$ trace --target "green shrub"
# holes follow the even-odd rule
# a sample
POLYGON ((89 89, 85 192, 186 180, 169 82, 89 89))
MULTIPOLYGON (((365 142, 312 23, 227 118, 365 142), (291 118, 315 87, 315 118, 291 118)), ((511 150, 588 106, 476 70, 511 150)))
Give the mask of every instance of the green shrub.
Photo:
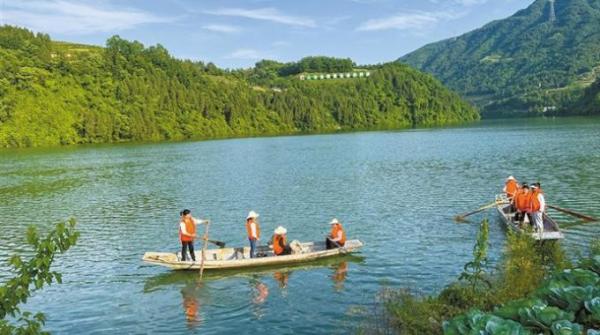
POLYGON ((66 252, 72 246, 76 244, 79 234, 75 229, 75 220, 70 220, 68 225, 60 223, 44 238, 39 237, 35 227, 30 226, 27 231, 27 242, 34 250, 34 254, 30 259, 25 261, 18 255, 11 257, 10 263, 14 277, 9 279, 0 289, 0 334, 42 334, 42 327, 45 321, 45 316, 41 312, 34 315, 28 312, 21 312, 18 305, 26 303, 34 290, 39 290, 45 285, 53 282, 62 283, 61 274, 50 270, 54 258, 57 254, 66 252), (18 322, 13 325, 5 318, 10 318, 18 322))

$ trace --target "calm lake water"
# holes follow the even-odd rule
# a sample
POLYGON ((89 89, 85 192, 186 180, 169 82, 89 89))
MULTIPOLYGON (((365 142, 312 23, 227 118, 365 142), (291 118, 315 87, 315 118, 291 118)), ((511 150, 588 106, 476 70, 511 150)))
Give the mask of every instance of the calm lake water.
MULTIPOLYGON (((210 333, 271 331, 283 333, 348 333, 363 321, 362 309, 370 309, 383 286, 404 287, 432 293, 455 279, 470 256, 479 221, 486 216, 492 220, 490 232, 491 258, 497 262, 506 234, 493 210, 475 217, 472 224, 456 224, 452 216, 490 202, 510 173, 524 181, 541 181, 550 203, 600 217, 600 119, 554 119, 486 122, 459 128, 289 137, 240 139, 187 143, 99 146, 46 150, 0 151, 0 282, 8 277, 6 261, 14 252, 24 252, 25 227, 32 223, 44 230, 61 220, 76 216, 82 236, 77 246, 57 259, 55 269, 63 273, 64 283, 37 292, 24 309, 45 312, 48 318, 46 329, 58 334, 167 333, 210 333), (167 269, 144 265, 140 260, 145 251, 178 251, 177 215, 182 208, 191 208, 196 217, 211 218, 211 238, 224 241, 230 246, 246 245, 244 218, 250 208, 260 212, 264 236, 280 225, 287 227, 290 240, 321 240, 328 229, 328 221, 337 216, 344 223, 349 236, 366 243, 361 254, 302 267, 209 274, 202 286, 196 283, 196 273, 173 273, 167 269)), ((600 236, 599 224, 566 227, 566 248, 573 254, 586 248, 591 237, 600 236)), ((578 222, 572 218, 557 213, 556 219, 565 226, 578 222)))

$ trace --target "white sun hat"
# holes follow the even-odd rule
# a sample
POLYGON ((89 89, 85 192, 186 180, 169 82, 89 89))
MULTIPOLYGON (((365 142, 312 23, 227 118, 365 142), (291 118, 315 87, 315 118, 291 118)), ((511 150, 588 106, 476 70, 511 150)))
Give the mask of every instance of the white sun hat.
POLYGON ((259 217, 259 214, 254 211, 251 210, 248 214, 246 219, 254 218, 254 219, 259 217))
POLYGON ((506 181, 513 180, 517 180, 513 177, 515 176, 510 175, 512 176, 509 176, 506 180, 506 181))
POLYGON ((279 235, 283 235, 287 233, 287 231, 284 227, 280 226, 278 227, 274 230, 274 234, 279 235))
POLYGON ((340 223, 337 218, 334 218, 329 224, 333 225, 334 224, 340 224, 340 223))

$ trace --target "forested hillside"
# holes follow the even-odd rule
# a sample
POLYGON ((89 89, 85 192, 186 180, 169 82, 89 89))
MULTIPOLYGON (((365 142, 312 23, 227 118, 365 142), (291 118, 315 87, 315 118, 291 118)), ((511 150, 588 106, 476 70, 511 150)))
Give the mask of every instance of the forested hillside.
POLYGON ((569 107, 568 110, 576 110, 585 115, 600 115, 600 75, 597 80, 586 90, 582 98, 569 107))
POLYGON ((458 37, 428 45, 401 58, 400 61, 432 74, 444 83, 481 107, 484 117, 507 116, 515 112, 520 116, 525 114, 536 115, 547 113, 562 113, 577 114, 583 111, 570 109, 564 112, 562 107, 570 105, 572 101, 580 97, 585 87, 589 85, 600 71, 600 0, 556 0, 553 4, 548 0, 536 0, 527 8, 506 19, 492 22, 481 28, 458 37))
POLYGON ((389 64, 377 67, 369 78, 316 81, 300 81, 293 75, 305 71, 346 71, 355 64, 349 60, 334 60, 321 57, 306 58, 301 62, 280 65, 276 62, 266 61, 262 64, 276 64, 277 71, 260 67, 243 71, 224 71, 211 64, 174 59, 161 45, 146 47, 137 42, 126 41, 116 36, 109 39, 104 48, 50 41, 47 35, 35 34, 23 29, 6 26, 0 28, 0 147, 16 147, 130 141, 194 139, 359 129, 377 129, 450 124, 479 119, 475 109, 432 77, 401 64, 389 64))

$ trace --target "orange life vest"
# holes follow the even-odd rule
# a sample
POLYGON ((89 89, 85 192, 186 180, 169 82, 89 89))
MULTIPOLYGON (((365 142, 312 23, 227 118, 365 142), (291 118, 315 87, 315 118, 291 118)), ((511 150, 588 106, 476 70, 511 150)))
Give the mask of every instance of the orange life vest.
POLYGON ((510 198, 514 197, 516 193, 518 190, 518 185, 516 181, 511 179, 506 182, 506 195, 510 198))
POLYGON ((536 189, 533 193, 532 191, 532 195, 530 199, 530 203, 531 211, 534 212, 538 212, 541 208, 541 204, 538 197, 541 191, 537 190, 536 189))
MULTIPOLYGON (((252 234, 251 224, 248 220, 246 223, 246 227, 249 240, 250 239, 255 239, 252 234)), ((260 238, 260 233, 261 235, 259 223, 255 222, 254 222, 256 229, 256 238, 260 238)))
POLYGON ((524 189, 520 189, 516 194, 514 198, 513 197, 515 207, 520 211, 523 212, 527 211, 527 210, 529 206, 529 201, 530 193, 525 193, 524 189))
POLYGON ((282 235, 274 235, 273 240, 273 250, 276 255, 280 255, 284 252, 284 248, 280 245, 284 245, 285 247, 286 241, 286 237, 282 235))
MULTIPOLYGON (((184 219, 185 228, 187 233, 193 236, 196 232, 196 226, 193 219, 189 218, 191 219, 184 219)), ((192 236, 184 235, 180 226, 179 232, 180 240, 183 242, 189 242, 193 241, 193 237, 192 236)))
POLYGON ((337 242, 340 246, 344 246, 344 245, 346 241, 346 234, 341 225, 342 224, 334 224, 331 231, 331 238, 336 239, 338 236, 338 232, 342 231, 342 239, 337 242))

